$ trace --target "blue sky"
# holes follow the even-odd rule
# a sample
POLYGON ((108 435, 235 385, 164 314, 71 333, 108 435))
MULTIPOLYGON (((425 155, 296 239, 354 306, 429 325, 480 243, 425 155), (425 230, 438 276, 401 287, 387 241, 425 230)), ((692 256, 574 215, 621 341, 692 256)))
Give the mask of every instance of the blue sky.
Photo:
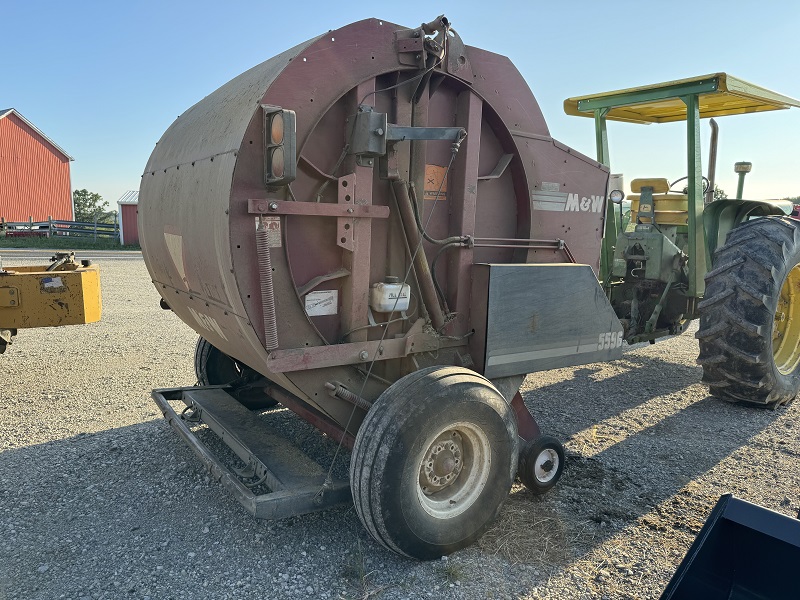
MULTIPOLYGON (((723 71, 791 97, 800 98, 800 2, 676 1, 670 2, 494 1, 424 2, 409 0, 394 3, 237 1, 53 2, 5 0, 2 12, 0 109, 14 107, 72 156, 72 186, 100 193, 112 206, 127 189, 138 189, 140 176, 157 139, 180 113, 234 76, 293 45, 356 20, 373 17, 411 27, 444 13, 467 44, 510 56, 537 97, 553 137, 594 157, 593 122, 563 114, 562 102, 567 97, 723 71)), ((721 119, 717 183, 732 196, 737 188, 732 163, 746 159, 754 164, 745 188, 745 197, 762 198, 800 195, 800 109, 721 119)), ((624 172, 627 181, 638 176, 661 176, 672 180, 685 175, 685 127, 681 124, 647 126, 610 124, 612 172, 624 172)), ((705 163, 709 126, 702 121, 705 163)))

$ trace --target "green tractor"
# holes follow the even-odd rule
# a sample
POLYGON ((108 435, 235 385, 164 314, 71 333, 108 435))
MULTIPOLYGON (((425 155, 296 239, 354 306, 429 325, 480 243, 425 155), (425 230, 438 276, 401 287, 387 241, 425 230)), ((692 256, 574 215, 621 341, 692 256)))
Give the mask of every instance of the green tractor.
POLYGON ((566 114, 595 118, 597 160, 610 167, 607 136, 607 120, 646 124, 685 121, 687 126, 687 176, 671 183, 662 178, 634 179, 631 184, 630 223, 622 228, 622 190, 609 192, 599 278, 622 325, 629 344, 682 333, 691 320, 699 318, 700 365, 711 394, 725 400, 774 407, 790 402, 800 389, 800 222, 789 217, 793 207, 791 201, 742 199, 744 175, 751 169, 749 163, 736 163, 739 181, 736 199, 713 199, 716 148, 716 124, 713 118, 708 177, 701 173, 700 119, 799 107, 800 102, 722 73, 647 86, 570 98, 564 104, 566 114))

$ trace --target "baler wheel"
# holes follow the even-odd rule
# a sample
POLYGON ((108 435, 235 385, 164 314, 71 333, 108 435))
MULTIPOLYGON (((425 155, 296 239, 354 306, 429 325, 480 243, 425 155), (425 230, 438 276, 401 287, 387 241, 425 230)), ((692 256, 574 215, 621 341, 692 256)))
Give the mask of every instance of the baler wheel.
POLYGON ((563 445, 556 439, 550 436, 542 436, 525 442, 520 452, 518 475, 523 484, 535 495, 543 494, 551 489, 559 481, 562 474, 565 462, 565 455, 563 445))
MULTIPOLYGON (((194 363, 197 380, 200 385, 234 385, 245 377, 247 372, 254 372, 249 367, 219 350, 204 338, 199 336, 196 346, 194 363)), ((250 410, 259 410, 269 408, 276 405, 276 401, 265 394, 261 388, 254 387, 249 389, 243 389, 232 394, 238 401, 250 410)))
POLYGON ((796 221, 783 217, 763 217, 746 222, 730 231, 725 245, 715 251, 713 268, 706 276, 706 295, 698 306, 701 316, 699 329, 696 335, 700 342, 700 355, 697 362, 703 367, 703 381, 708 384, 712 395, 733 402, 744 402, 773 408, 791 402, 800 390, 800 233, 796 221))
POLYGON ((509 404, 489 381, 475 372, 460 367, 430 367, 405 376, 393 384, 376 400, 358 431, 351 461, 350 478, 355 506, 360 519, 373 538, 393 552, 424 560, 437 558, 468 546, 480 537, 496 517, 510 490, 517 468, 517 422, 509 404))

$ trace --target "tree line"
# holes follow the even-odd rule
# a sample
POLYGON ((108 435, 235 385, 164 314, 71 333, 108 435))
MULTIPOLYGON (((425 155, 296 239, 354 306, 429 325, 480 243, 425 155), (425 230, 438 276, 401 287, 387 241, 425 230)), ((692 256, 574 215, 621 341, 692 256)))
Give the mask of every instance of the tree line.
POLYGON ((104 200, 101 195, 84 189, 73 191, 74 220, 78 222, 84 222, 115 223, 115 211, 108 211, 108 202, 104 200))

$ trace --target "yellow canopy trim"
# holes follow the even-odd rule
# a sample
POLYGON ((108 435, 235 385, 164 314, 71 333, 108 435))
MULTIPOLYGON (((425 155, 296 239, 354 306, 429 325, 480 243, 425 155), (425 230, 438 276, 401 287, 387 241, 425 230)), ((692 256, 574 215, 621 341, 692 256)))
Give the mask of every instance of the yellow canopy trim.
POLYGON ((708 90, 699 93, 700 118, 725 116, 800 107, 800 101, 777 93, 723 73, 708 75, 644 86, 569 98, 564 101, 564 110, 568 115, 594 117, 594 110, 599 104, 608 107, 607 120, 612 120, 647 124, 680 121, 686 121, 686 106, 680 97, 690 90, 708 90))

